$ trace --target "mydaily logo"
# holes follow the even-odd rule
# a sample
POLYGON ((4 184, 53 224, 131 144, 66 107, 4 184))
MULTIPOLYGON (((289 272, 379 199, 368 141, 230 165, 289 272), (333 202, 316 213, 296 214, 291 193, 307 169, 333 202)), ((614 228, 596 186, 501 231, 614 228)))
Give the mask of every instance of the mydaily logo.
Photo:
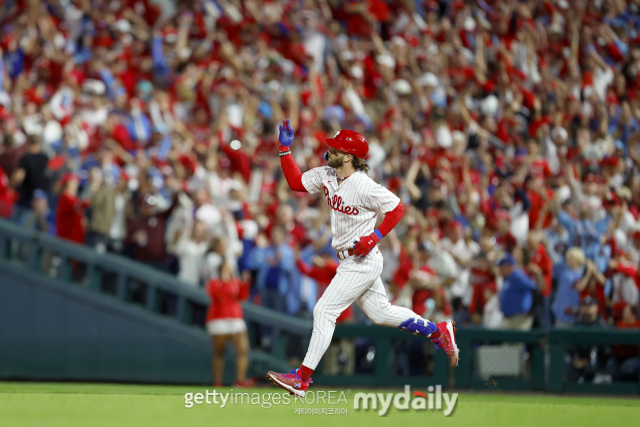
POLYGON ((405 385, 404 393, 356 393, 354 397, 354 410, 369 410, 370 408, 378 411, 379 416, 385 416, 388 412, 392 404, 398 410, 408 410, 410 409, 419 411, 434 410, 442 410, 445 416, 450 416, 457 405, 458 393, 442 393, 442 386, 436 385, 434 393, 434 387, 430 386, 426 395, 420 391, 414 391, 412 396, 409 385, 405 385), (443 402, 447 408, 443 410, 443 402))

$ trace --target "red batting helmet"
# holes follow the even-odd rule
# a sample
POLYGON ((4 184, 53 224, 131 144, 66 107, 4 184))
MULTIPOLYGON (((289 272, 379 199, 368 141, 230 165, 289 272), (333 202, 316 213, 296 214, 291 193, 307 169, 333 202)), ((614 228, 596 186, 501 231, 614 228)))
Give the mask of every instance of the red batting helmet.
POLYGON ((365 158, 369 149, 368 144, 364 136, 357 132, 350 130, 341 130, 332 138, 327 138, 326 141, 330 147, 353 155, 359 158, 365 158))

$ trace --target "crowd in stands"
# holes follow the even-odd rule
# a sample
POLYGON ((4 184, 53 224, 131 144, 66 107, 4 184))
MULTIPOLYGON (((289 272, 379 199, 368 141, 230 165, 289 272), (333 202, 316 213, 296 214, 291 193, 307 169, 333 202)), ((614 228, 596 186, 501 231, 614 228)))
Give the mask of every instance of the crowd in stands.
MULTIPOLYGON (((277 153, 277 126, 286 117, 296 132, 292 152, 302 171, 324 165, 325 139, 343 128, 359 131, 368 138, 370 175, 399 196, 407 211, 397 228, 380 243, 384 258, 383 278, 390 300, 435 321, 452 317, 459 323, 525 329, 590 323, 608 327, 637 328, 640 248, 640 2, 636 0, 466 0, 300 0, 188 0, 176 2, 176 13, 165 14, 149 0, 8 0, 0 9, 0 217, 102 251, 114 252, 175 275, 185 283, 203 287, 227 260, 241 279, 251 283, 250 301, 293 315, 308 315, 335 273, 339 261, 330 246, 329 209, 321 196, 291 192, 282 174, 277 153)), ((357 310, 345 312, 338 321, 362 321, 357 310)), ((576 370, 585 356, 576 349, 576 370)))

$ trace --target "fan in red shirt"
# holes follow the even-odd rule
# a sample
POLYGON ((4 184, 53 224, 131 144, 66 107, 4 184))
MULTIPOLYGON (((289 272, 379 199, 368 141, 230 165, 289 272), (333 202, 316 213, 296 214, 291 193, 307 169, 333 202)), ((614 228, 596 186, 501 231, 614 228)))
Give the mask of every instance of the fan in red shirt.
POLYGON ((545 179, 551 177, 553 174, 551 170, 547 160, 541 155, 541 149, 539 143, 533 138, 528 140, 527 145, 527 153, 532 159, 529 169, 529 173, 533 176, 543 176, 545 179))
MULTIPOLYGON (((426 311, 425 302, 433 296, 433 290, 426 288, 419 288, 414 291, 412 298, 412 310, 418 314, 422 314, 426 311)), ((413 276, 412 285, 419 281, 428 280, 437 275, 426 263, 417 270, 413 272, 413 276)))
POLYGON ((386 22, 389 17, 389 9, 385 2, 381 0, 367 0, 363 1, 355 0, 349 0, 344 7, 344 11, 346 15, 347 27, 347 33, 354 36, 369 37, 371 33, 371 26, 375 21, 386 22))
POLYGON ((62 192, 58 201, 56 216, 56 220, 57 236, 79 244, 85 244, 85 210, 89 205, 88 201, 81 201, 77 196, 79 181, 78 176, 71 174, 67 174, 62 179, 62 192))
MULTIPOLYGON (((319 301, 320 298, 331 282, 337 271, 339 264, 327 256, 316 256, 313 261, 313 265, 310 266, 300 259, 295 260, 300 271, 305 275, 313 279, 317 282, 318 288, 317 296, 319 301)), ((353 313, 350 305, 336 320, 336 325, 352 319, 353 313)))
POLYGON ((610 299, 606 301, 611 308, 611 317, 615 320, 621 319, 624 307, 629 304, 636 305, 638 299, 637 294, 638 282, 638 269, 635 263, 629 261, 626 253, 618 248, 613 250, 612 257, 604 274, 605 277, 611 280, 612 287, 610 297, 610 299))
POLYGON ((88 153, 92 153, 96 151, 107 142, 117 152, 129 152, 137 148, 136 143, 131 138, 127 129, 119 120, 115 114, 111 114, 91 139, 90 144, 86 151, 88 153), (113 141, 118 144, 113 144, 113 141))
POLYGON ((414 260, 413 270, 409 273, 409 285, 413 287, 414 291, 412 298, 412 310, 416 313, 427 317, 427 312, 429 309, 426 304, 429 299, 433 299, 435 303, 433 310, 428 316, 433 319, 435 313, 441 312, 445 316, 451 316, 453 312, 451 305, 445 296, 444 292, 444 288, 450 286, 454 279, 450 278, 439 279, 435 271, 425 262, 430 256, 434 249, 433 243, 428 241, 420 246, 421 257, 414 260))
POLYGON ((492 237, 495 239, 495 245, 504 249, 510 251, 517 246, 517 241, 510 231, 511 221, 511 217, 509 213, 501 208, 497 210, 485 210, 487 219, 487 224, 483 233, 484 235, 492 237))
POLYGON ((553 263, 542 240, 542 233, 534 230, 529 233, 526 244, 525 250, 528 250, 528 264, 525 271, 529 276, 536 281, 537 287, 539 294, 535 294, 538 302, 534 304, 534 317, 535 325, 549 331, 552 323, 551 312, 551 300, 550 296, 552 288, 553 263))
POLYGON ((398 262, 398 267, 394 273, 391 282, 397 287, 397 291, 401 290, 409 279, 409 276, 413 267, 413 262, 411 258, 407 252, 404 245, 400 245, 400 252, 398 262))
POLYGON ((490 261, 485 254, 481 253, 472 261, 470 273, 470 281, 472 285, 472 298, 468 308, 473 322, 476 323, 481 323, 484 305, 486 304, 485 295, 485 290, 496 286, 496 279, 491 267, 490 261))
POLYGON ((538 284, 542 296, 546 298, 550 295, 552 289, 551 285, 552 281, 553 264, 545 246, 542 242, 542 237, 541 233, 535 231, 530 233, 527 239, 527 248, 529 251, 529 263, 527 267, 527 272, 530 277, 534 279, 538 278, 545 283, 538 284))
POLYGON ((607 308, 607 299, 604 290, 606 283, 606 276, 600 273, 595 263, 591 260, 587 260, 586 262, 585 275, 575 285, 576 289, 580 292, 580 300, 582 301, 588 297, 590 297, 598 304, 598 313, 605 321, 608 317, 607 308))
MULTIPOLYGON (((57 236, 64 239, 80 244, 85 244, 85 227, 86 223, 85 210, 89 205, 90 201, 81 201, 77 196, 79 181, 77 176, 69 173, 62 177, 62 191, 59 198, 56 213, 56 222, 57 236)), ((84 271, 76 260, 71 261, 72 276, 73 280, 79 280, 84 271)))
POLYGON ((271 222, 265 230, 269 238, 271 235, 271 231, 274 226, 281 226, 285 231, 287 236, 286 240, 289 245, 293 247, 297 245, 304 246, 309 243, 305 228, 297 221, 296 222, 295 214, 290 204, 280 204, 275 211, 275 222, 271 222))
POLYGON ((554 199, 554 191, 544 186, 543 175, 539 174, 540 175, 534 175, 529 182, 527 196, 530 202, 529 215, 529 229, 532 230, 538 228, 538 222, 542 220, 542 228, 547 228, 550 224, 551 221, 550 204, 554 199))
POLYGON ((206 109, 201 106, 195 112, 194 117, 194 121, 186 125, 187 129, 193 134, 196 144, 202 146, 199 148, 205 151, 207 147, 208 149, 210 139, 212 134, 211 128, 208 124, 208 114, 206 109))
POLYGON ((534 111, 529 127, 529 132, 530 136, 534 138, 538 136, 538 131, 544 126, 548 127, 551 123, 551 117, 547 114, 549 109, 549 108, 546 104, 542 105, 539 98, 536 97, 534 101, 534 111))
POLYGON ((0 218, 11 218, 14 204, 15 200, 15 191, 12 190, 9 184, 9 180, 4 170, 0 166, 0 218))
POLYGON ((206 320, 207 331, 211 336, 213 349, 212 366, 214 381, 214 386, 221 386, 223 377, 225 348, 227 340, 231 340, 237 354, 236 359, 236 387, 252 387, 252 381, 246 379, 246 374, 248 362, 249 343, 246 325, 243 318, 243 313, 240 302, 248 298, 249 290, 248 276, 244 282, 233 275, 233 267, 227 262, 223 262, 219 269, 219 279, 211 279, 207 284, 206 289, 212 301, 207 313, 206 320))
POLYGON ((247 154, 242 150, 236 150, 232 149, 230 145, 223 140, 221 140, 219 147, 227 156, 230 162, 230 167, 233 172, 239 172, 242 176, 247 184, 249 183, 251 176, 251 160, 247 154))

